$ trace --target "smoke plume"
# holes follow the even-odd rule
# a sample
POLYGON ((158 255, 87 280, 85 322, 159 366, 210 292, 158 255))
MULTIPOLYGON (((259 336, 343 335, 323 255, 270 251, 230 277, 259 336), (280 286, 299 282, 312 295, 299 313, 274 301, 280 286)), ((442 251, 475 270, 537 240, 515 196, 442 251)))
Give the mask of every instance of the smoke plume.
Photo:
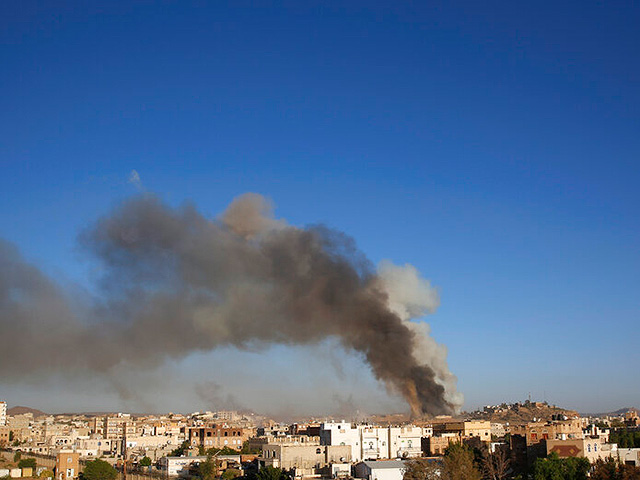
POLYGON ((446 349, 430 338, 428 324, 409 321, 437 309, 438 294, 411 265, 398 266, 385 262, 376 270, 346 235, 319 225, 302 229, 274 218, 271 204, 258 194, 246 194, 235 199, 218 219, 205 218, 191 204, 174 210, 153 196, 145 195, 130 199, 80 235, 80 243, 101 267, 101 295, 86 302, 71 302, 65 292, 53 281, 20 257, 18 250, 6 243, 0 243, 0 379, 52 371, 79 369, 106 374, 123 365, 154 368, 169 358, 180 359, 195 351, 208 351, 220 346, 252 348, 274 344, 309 344, 335 337, 343 347, 361 354, 377 378, 406 399, 415 415, 451 413, 463 403, 446 363, 446 349))

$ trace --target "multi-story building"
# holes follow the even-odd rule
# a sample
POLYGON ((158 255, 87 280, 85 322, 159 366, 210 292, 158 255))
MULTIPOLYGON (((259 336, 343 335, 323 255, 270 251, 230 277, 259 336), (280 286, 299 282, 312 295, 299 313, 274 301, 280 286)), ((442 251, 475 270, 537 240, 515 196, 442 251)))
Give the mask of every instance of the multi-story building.
POLYGON ((265 465, 281 468, 287 470, 295 469, 295 476, 305 476, 318 474, 320 470, 332 464, 342 464, 351 462, 351 448, 346 445, 306 445, 300 444, 296 445, 283 443, 263 444, 261 462, 265 465))
POLYGON ((6 402, 2 401, 0 401, 0 427, 6 426, 7 421, 7 406, 6 402))
POLYGON ((134 436, 136 433, 136 426, 129 414, 119 414, 115 416, 110 415, 104 416, 102 431, 103 438, 108 439, 114 439, 121 438, 124 436, 134 436))
POLYGON ((70 450, 61 450, 56 457, 56 463, 54 472, 56 480, 70 480, 78 478, 79 472, 79 454, 70 450))
POLYGON ((560 458, 577 457, 585 457, 592 463, 599 459, 604 459, 610 457, 617 458, 617 445, 606 443, 603 438, 597 436, 593 437, 584 437, 586 438, 561 440, 555 439, 546 440, 547 454, 556 453, 560 458))
POLYGON ((244 442, 252 435, 248 429, 223 426, 214 426, 208 427, 193 427, 189 429, 188 438, 190 445, 196 447, 202 446, 206 449, 213 448, 222 448, 227 447, 240 450, 244 442))
POLYGON ((433 435, 440 436, 444 434, 454 434, 459 437, 468 439, 473 437, 478 438, 482 441, 487 442, 491 442, 491 422, 487 421, 463 421, 459 422, 449 422, 435 423, 433 426, 433 435))
POLYGON ((536 444, 543 440, 570 440, 583 438, 582 424, 580 418, 573 418, 573 419, 550 421, 545 423, 539 422, 534 422, 510 427, 509 432, 513 435, 520 435, 526 438, 526 444, 529 446, 536 444))
POLYGON ((412 426, 392 427, 382 427, 367 425, 353 425, 348 422, 330 422, 321 424, 320 437, 320 444, 325 445, 350 445, 352 461, 370 460, 420 456, 422 451, 421 439, 431 433, 430 428, 412 426))
POLYGON ((8 445, 10 442, 10 431, 9 427, 5 426, 0 426, 0 447, 8 445))

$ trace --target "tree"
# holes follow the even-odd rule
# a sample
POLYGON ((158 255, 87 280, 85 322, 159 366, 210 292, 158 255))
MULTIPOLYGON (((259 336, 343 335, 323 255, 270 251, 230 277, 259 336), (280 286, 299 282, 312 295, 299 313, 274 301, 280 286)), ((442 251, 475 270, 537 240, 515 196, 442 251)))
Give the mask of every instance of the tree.
POLYGON ((150 458, 146 456, 145 456, 140 460, 139 465, 143 467, 147 467, 151 466, 152 462, 150 458))
POLYGON ((82 473, 82 478, 85 480, 114 480, 117 476, 117 472, 115 468, 107 462, 96 458, 95 460, 87 462, 82 473))
POLYGON ((13 459, 14 462, 19 462, 21 458, 22 455, 20 450, 19 450, 15 452, 13 459))
POLYGON ((497 448, 494 453, 490 453, 489 449, 485 447, 482 452, 481 461, 482 468, 485 478, 492 480, 503 480, 507 478, 510 467, 510 461, 507 455, 505 448, 497 448))
POLYGON ((199 473, 202 480, 213 480, 217 476, 218 470, 217 460, 213 454, 209 454, 206 460, 200 463, 199 468, 199 473))
POLYGON ((612 458, 608 458, 605 460, 597 460, 590 478, 594 480, 640 480, 640 467, 629 465, 620 464, 612 458))
POLYGON ((180 457, 178 456, 183 456, 186 449, 188 449, 190 445, 189 441, 185 440, 182 444, 171 452, 169 456, 180 457))
POLYGON ((289 476, 281 469, 276 467, 270 466, 266 466, 258 471, 256 475, 257 480, 288 480, 289 476))
POLYGON ((240 453, 245 454, 257 454, 261 452, 261 447, 257 445, 252 446, 248 440, 243 443, 242 448, 240 453))
POLYGON ((449 480, 481 480, 481 474, 474 464, 474 453, 470 448, 459 443, 453 443, 446 449, 444 461, 444 470, 445 474, 449 480))
POLYGON ((24 459, 21 459, 18 464, 18 468, 30 468, 34 469, 37 468, 37 464, 35 459, 33 458, 28 458, 24 459))
POLYGON ((534 464, 533 473, 533 480, 586 480, 588 472, 591 466, 588 459, 581 457, 582 458, 573 457, 562 459, 555 453, 551 453, 546 459, 537 459, 534 464))
POLYGON ((53 478, 54 476, 54 475, 53 471, 49 470, 44 470, 40 473, 39 477, 44 479, 45 478, 53 478))
POLYGON ((232 480, 234 479, 242 476, 242 472, 240 470, 236 469, 226 469, 221 476, 221 480, 232 480))
POLYGON ((441 461, 436 461, 423 458, 416 458, 408 460, 405 464, 405 470, 403 480, 441 480, 442 474, 443 466, 441 461))
POLYGON ((613 458, 610 457, 605 460, 599 459, 596 462, 594 466, 594 470, 591 475, 592 480, 618 480, 617 463, 613 458))

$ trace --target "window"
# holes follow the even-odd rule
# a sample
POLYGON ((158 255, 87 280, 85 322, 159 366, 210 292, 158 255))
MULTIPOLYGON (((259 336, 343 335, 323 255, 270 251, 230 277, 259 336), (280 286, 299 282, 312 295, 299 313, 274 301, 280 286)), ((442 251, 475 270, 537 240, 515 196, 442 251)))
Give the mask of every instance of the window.
POLYGON ((316 454, 320 454, 322 453, 320 448, 317 448, 316 450, 316 454))
POLYGON ((594 452, 597 452, 597 444, 594 444, 594 452))
POLYGON ((587 451, 590 452, 591 452, 591 446, 589 443, 587 446, 587 451))

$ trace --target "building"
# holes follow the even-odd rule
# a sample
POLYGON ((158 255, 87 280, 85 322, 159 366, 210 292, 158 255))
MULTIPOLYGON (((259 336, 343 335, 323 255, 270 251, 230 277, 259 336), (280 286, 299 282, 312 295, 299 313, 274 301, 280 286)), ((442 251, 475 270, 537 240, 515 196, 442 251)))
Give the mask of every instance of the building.
POLYGON ((454 434, 444 434, 442 435, 429 437, 425 439, 425 446, 424 450, 431 456, 440 455, 444 455, 446 449, 453 443, 461 443, 461 437, 454 434))
POLYGON ((389 460, 387 461, 366 461, 358 463, 355 467, 355 477, 366 480, 402 480, 405 470, 405 466, 404 461, 394 460, 389 460))
POLYGON ((6 402, 2 401, 0 401, 0 427, 6 426, 7 422, 7 406, 6 402))
POLYGON ((510 427, 509 432, 512 435, 520 435, 526 438, 526 443, 528 447, 544 440, 570 440, 583 438, 582 424, 580 418, 574 418, 565 420, 558 420, 544 423, 540 422, 534 422, 510 427))
POLYGON ((54 471, 55 479, 58 480, 69 480, 78 478, 79 472, 79 454, 70 450, 63 450, 56 456, 56 463, 54 471))
POLYGON ((453 434, 459 437, 466 438, 474 437, 479 439, 484 442, 491 442, 491 430, 492 432, 491 422, 487 421, 463 421, 461 422, 449 422, 435 423, 433 426, 433 434, 436 436, 441 436, 447 434, 453 434))
POLYGON ((262 455, 261 462, 266 466, 271 466, 281 468, 285 470, 295 470, 295 476, 306 476, 318 474, 320 469, 323 469, 333 464, 343 464, 351 462, 351 448, 347 445, 310 445, 300 444, 296 445, 283 443, 270 443, 262 446, 262 455))
POLYGON ((413 457, 420 456, 422 452, 422 438, 431 433, 431 427, 426 428, 413 426, 390 427, 382 427, 367 425, 353 425, 348 422, 329 422, 321 424, 320 433, 320 444, 325 445, 348 445, 351 449, 351 457, 354 461, 413 457))
POLYGON ((640 448, 617 448, 617 457, 618 461, 622 464, 629 465, 640 467, 640 448))
POLYGON ((242 448, 243 444, 249 437, 250 433, 247 429, 214 425, 211 427, 194 427, 189 429, 189 441, 192 446, 197 447, 201 446, 206 449, 215 448, 222 448, 227 447, 239 450, 242 448))
POLYGON ((103 418, 102 435, 104 439, 115 439, 122 438, 124 435, 129 436, 134 436, 136 433, 136 426, 129 414, 120 414, 120 413, 115 416, 108 415, 103 418))
POLYGON ((165 474, 170 477, 183 476, 188 476, 190 467, 195 464, 205 461, 208 457, 204 456, 180 457, 170 457, 168 456, 160 459, 160 465, 165 474))
POLYGON ((550 439, 546 441, 547 455, 551 453, 556 453, 560 458, 577 457, 582 457, 586 458, 592 463, 599 459, 603 460, 610 457, 617 458, 617 446, 614 444, 609 444, 599 437, 587 437, 580 439, 576 439, 554 440, 550 439))

